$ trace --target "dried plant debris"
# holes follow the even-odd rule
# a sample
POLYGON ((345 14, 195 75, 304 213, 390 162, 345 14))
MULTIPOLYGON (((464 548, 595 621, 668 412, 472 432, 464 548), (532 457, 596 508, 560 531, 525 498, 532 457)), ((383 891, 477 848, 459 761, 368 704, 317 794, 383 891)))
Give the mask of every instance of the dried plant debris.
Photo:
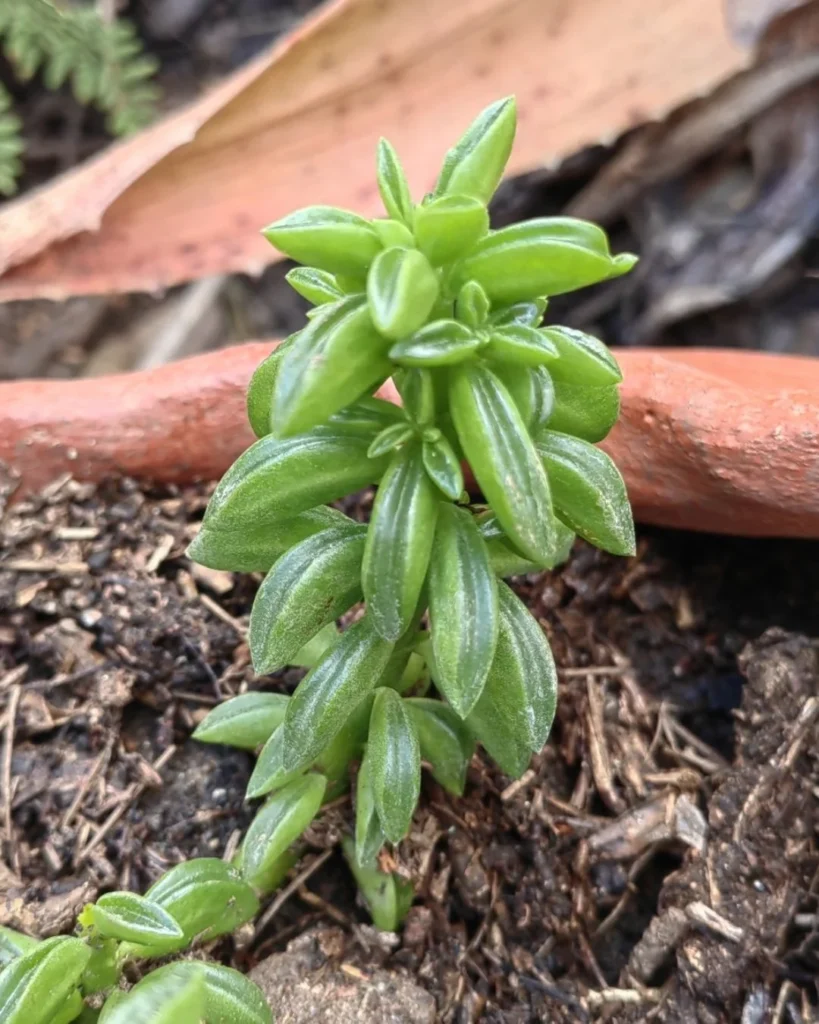
MULTIPOLYGON (((357 998, 399 976, 430 993, 444 1022, 615 1021, 808 1021, 815 998, 819 874, 815 846, 815 810, 819 774, 817 646, 805 638, 775 631, 746 646, 774 623, 815 633, 819 555, 808 542, 752 542, 652 533, 642 536, 636 558, 619 561, 580 544, 560 572, 517 578, 515 588, 548 632, 560 670, 562 692, 553 739, 515 783, 479 757, 472 762, 465 798, 455 800, 429 779, 409 839, 384 856, 384 867, 412 877, 419 894, 400 937, 384 935, 367 925, 336 843, 353 818, 349 796, 329 804, 306 838, 308 850, 255 927, 223 952, 244 969, 309 932, 321 946, 323 976, 360 987, 357 998)), ((249 687, 292 691, 298 672, 256 679, 250 667, 244 633, 257 579, 196 568, 183 555, 208 498, 208 489, 150 490, 122 481, 95 489, 63 478, 36 497, 8 506, 0 524, 0 825, 3 829, 0 922, 44 935, 68 929, 78 906, 107 887, 140 888, 184 856, 231 854, 252 813, 241 801, 253 762, 243 752, 194 744, 189 734, 210 706, 249 687)), ((359 519, 367 516, 372 494, 362 494, 344 508, 359 519)))

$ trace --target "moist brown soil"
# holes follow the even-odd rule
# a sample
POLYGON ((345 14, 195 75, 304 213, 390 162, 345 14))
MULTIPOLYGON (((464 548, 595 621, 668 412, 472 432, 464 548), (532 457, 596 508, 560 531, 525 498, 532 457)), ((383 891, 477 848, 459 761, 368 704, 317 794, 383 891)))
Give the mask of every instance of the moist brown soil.
MULTIPOLYGON (((819 883, 815 812, 819 781, 819 645, 819 545, 642 531, 635 559, 615 559, 580 544, 561 571, 518 579, 514 584, 550 637, 561 672, 560 708, 552 738, 522 779, 514 783, 478 755, 463 799, 452 799, 427 777, 413 833, 384 863, 413 877, 419 893, 400 938, 380 936, 369 927, 335 843, 353 815, 348 797, 331 804, 308 834, 308 849, 296 871, 317 865, 257 933, 213 951, 247 969, 311 928, 326 932, 331 961, 355 977, 378 967, 412 976, 433 995, 443 1021, 803 1021, 816 1020, 819 883)), ((215 703, 251 686, 290 691, 300 674, 255 678, 243 633, 258 578, 201 569, 183 556, 206 504, 208 489, 150 490, 122 480, 97 489, 65 478, 34 499, 9 507, 0 523, 0 696, 4 740, 0 800, 4 832, 0 922, 43 935, 68 930, 81 903, 114 886, 141 889, 181 858, 222 855, 234 847, 254 810, 241 801, 253 760, 245 753, 193 743, 190 731, 215 703)), ((365 516, 370 499, 366 494, 346 507, 365 516)))

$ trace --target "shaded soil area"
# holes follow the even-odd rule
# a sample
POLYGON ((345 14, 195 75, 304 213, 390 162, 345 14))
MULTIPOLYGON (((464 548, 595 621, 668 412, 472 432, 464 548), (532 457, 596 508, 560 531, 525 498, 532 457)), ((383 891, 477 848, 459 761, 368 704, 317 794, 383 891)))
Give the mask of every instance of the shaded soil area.
MULTIPOLYGON (((560 708, 551 740, 521 780, 513 783, 478 755, 463 800, 453 799, 427 777, 412 834, 384 863, 414 879, 419 895, 400 937, 378 935, 368 924, 335 843, 353 819, 348 796, 330 805, 310 832, 301 871, 314 864, 256 935, 214 951, 247 969, 313 929, 311 962, 355 985, 389 976, 414 980, 435 999, 436 1019, 447 1021, 809 1021, 816 1018, 819 881, 815 815, 819 780, 819 645, 808 637, 819 635, 819 545, 799 542, 756 542, 642 531, 637 558, 620 561, 578 543, 570 562, 557 572, 518 579, 514 583, 549 635, 561 673, 560 708)), ((110 887, 143 888, 179 859, 233 850, 253 812, 241 799, 253 762, 246 753, 194 744, 189 733, 215 703, 250 686, 291 691, 299 673, 257 679, 250 665, 244 630, 258 579, 200 568, 183 556, 207 501, 207 490, 157 491, 121 481, 96 490, 64 478, 38 497, 8 508, 0 524, 0 722, 4 743, 0 804, 4 831, 0 923, 43 934, 66 930, 83 902, 110 887)), ((365 494, 347 509, 365 516, 371 499, 365 494)))

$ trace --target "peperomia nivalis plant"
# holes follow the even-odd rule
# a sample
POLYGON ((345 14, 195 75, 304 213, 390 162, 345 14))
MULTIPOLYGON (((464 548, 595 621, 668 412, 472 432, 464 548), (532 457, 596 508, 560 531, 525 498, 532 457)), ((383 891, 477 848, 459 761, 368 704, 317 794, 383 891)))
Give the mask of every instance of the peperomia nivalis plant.
MULTIPOLYGON (((501 577, 552 567, 566 557, 576 534, 616 555, 633 553, 635 532, 623 480, 609 457, 596 447, 618 418, 620 369, 603 343, 574 329, 541 325, 549 297, 621 275, 636 263, 631 254, 612 256, 602 229, 572 218, 542 218, 491 231, 487 206, 502 176, 516 132, 516 102, 510 97, 487 108, 447 154, 435 190, 414 204, 396 153, 385 139, 378 146, 377 178, 388 217, 374 220, 328 206, 307 207, 271 225, 264 234, 280 251, 303 265, 287 274, 291 286, 314 305, 307 326, 286 340, 257 368, 248 390, 248 415, 258 441, 238 459, 217 486, 189 555, 209 567, 267 573, 251 611, 250 646, 256 672, 264 675, 294 662, 311 668, 290 698, 253 692, 217 708, 197 731, 200 739, 261 749, 248 794, 289 806, 289 821, 305 828, 316 809, 284 798, 308 774, 325 776, 327 799, 345 785, 349 766, 358 761, 355 838, 350 855, 359 881, 373 869, 383 842, 397 843, 406 835, 418 800, 422 761, 449 792, 461 793, 476 740, 508 775, 519 777, 548 738, 555 711, 557 673, 543 629, 501 577), (372 484, 379 485, 369 524, 362 525, 326 505, 372 484), (487 504, 474 506, 464 487, 463 465, 468 464, 487 504), (364 614, 339 635, 334 622, 363 598, 364 614), (373 396, 390 376, 398 387, 402 408, 373 396)), ((256 823, 269 812, 265 804, 244 845, 245 856, 261 857, 268 831, 256 823)), ((394 891, 380 921, 395 923, 407 901, 404 891, 394 891)))

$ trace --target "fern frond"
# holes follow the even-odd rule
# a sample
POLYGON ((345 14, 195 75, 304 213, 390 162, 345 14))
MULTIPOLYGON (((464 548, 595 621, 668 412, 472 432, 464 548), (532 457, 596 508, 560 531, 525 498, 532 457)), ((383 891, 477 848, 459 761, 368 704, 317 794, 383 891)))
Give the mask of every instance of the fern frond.
POLYGON ((7 90, 0 83, 0 194, 10 196, 17 190, 17 181, 22 171, 22 163, 20 157, 24 148, 20 120, 12 111, 13 100, 7 90))

